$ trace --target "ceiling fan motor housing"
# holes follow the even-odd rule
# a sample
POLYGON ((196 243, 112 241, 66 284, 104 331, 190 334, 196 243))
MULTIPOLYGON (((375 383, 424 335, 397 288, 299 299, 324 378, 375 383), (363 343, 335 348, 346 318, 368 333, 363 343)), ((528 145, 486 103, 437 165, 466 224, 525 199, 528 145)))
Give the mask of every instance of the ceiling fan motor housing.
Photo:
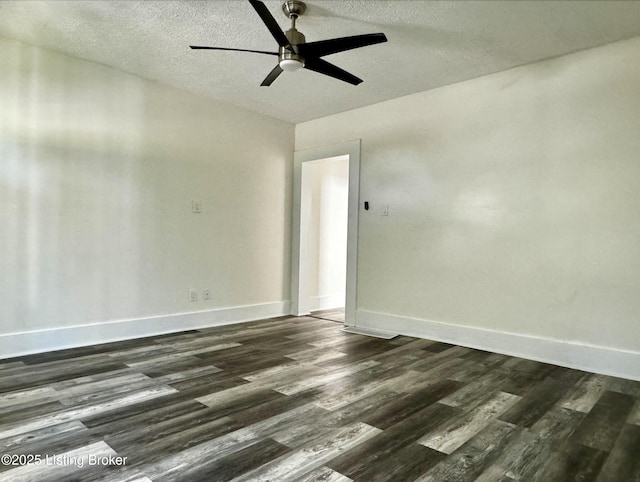
POLYGON ((289 70, 286 66, 291 66, 291 70, 298 70, 304 66, 304 59, 297 51, 297 45, 305 43, 305 36, 294 28, 292 28, 284 32, 293 50, 289 46, 279 47, 279 65, 285 70, 289 70), (296 64, 292 63, 296 61, 296 64))

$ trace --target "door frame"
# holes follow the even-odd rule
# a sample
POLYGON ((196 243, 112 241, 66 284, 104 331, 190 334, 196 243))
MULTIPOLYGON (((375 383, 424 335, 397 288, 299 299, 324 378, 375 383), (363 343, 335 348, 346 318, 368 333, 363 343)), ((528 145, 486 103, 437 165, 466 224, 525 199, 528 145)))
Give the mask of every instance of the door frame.
POLYGON ((306 267, 304 261, 306 245, 306 233, 301 231, 303 209, 310 204, 302 197, 302 169, 303 163, 316 161, 329 158, 347 155, 349 159, 348 218, 347 237, 347 255, 345 301, 345 325, 355 326, 357 293, 357 257, 358 235, 359 195, 360 153, 361 143, 359 139, 334 145, 298 151, 294 153, 292 229, 291 288, 291 315, 300 316, 309 314, 305 301, 308 297, 305 285, 300 281, 304 279, 306 267))

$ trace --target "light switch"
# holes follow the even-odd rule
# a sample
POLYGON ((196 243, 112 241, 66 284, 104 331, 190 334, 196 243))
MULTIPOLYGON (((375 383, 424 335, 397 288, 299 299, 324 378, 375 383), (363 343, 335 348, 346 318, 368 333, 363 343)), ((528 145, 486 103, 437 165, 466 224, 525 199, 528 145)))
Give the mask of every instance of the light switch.
POLYGON ((192 209, 193 213, 201 213, 202 211, 202 205, 201 201, 195 200, 193 200, 192 203, 192 209))
POLYGON ((388 216, 389 214, 389 206, 388 204, 384 204, 382 207, 381 215, 384 216, 388 216))

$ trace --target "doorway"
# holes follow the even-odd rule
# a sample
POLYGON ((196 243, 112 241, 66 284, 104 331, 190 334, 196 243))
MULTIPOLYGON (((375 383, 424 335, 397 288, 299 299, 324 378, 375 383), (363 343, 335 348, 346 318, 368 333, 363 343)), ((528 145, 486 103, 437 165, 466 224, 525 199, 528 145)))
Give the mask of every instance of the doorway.
POLYGON ((355 326, 357 279, 357 229, 358 225, 360 140, 323 148, 295 152, 294 160, 294 200, 293 209, 291 313, 298 316, 307 315, 318 310, 325 312, 344 305, 344 320, 346 325, 355 326))
POLYGON ((307 306, 312 316, 336 321, 336 317, 340 317, 343 322, 346 291, 346 260, 347 250, 349 155, 343 155, 330 158, 311 161, 302 164, 301 198, 301 231, 307 234, 300 239, 307 246, 301 250, 306 259, 300 261, 306 266, 302 271, 304 278, 300 280, 307 285, 307 306))

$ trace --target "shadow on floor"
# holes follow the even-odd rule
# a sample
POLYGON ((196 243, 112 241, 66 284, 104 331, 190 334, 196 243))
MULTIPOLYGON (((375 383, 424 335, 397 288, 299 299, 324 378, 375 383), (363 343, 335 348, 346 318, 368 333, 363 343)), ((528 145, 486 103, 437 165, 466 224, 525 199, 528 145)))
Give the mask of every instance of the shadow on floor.
POLYGON ((322 319, 341 323, 345 323, 345 313, 344 308, 335 308, 337 309, 323 310, 311 312, 310 316, 314 318, 322 319))

